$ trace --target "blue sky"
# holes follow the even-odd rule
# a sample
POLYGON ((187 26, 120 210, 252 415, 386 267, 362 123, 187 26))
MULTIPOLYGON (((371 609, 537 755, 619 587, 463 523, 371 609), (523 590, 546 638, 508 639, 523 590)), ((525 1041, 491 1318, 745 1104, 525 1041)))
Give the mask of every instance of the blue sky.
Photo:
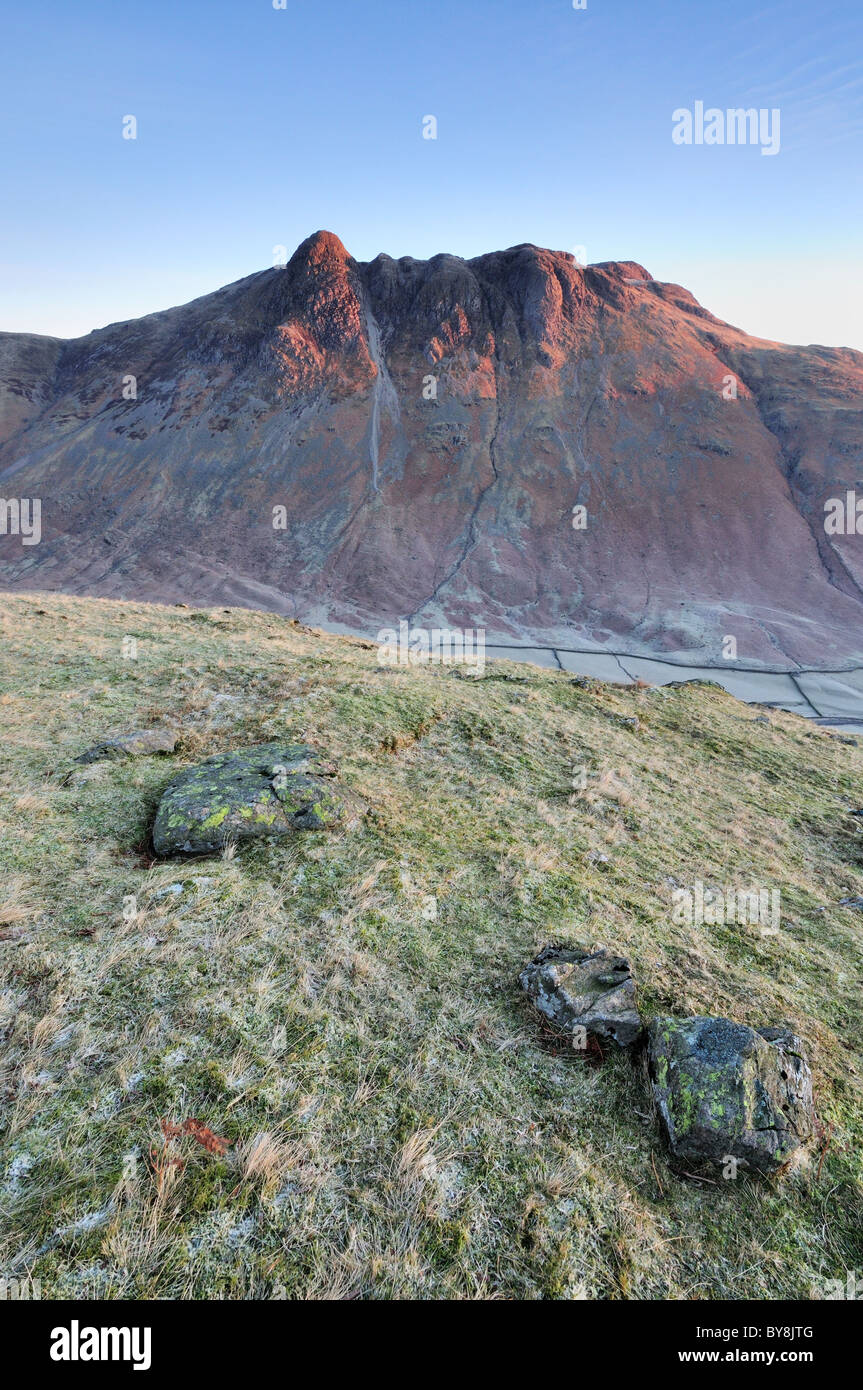
POLYGON ((863 282, 860 249, 863 214, 863 13, 858 0, 840 3, 679 0, 588 0, 585 11, 564 0, 293 0, 277 11, 270 0, 76 0, 2 1, 0 24, 0 137, 3 149, 0 230, 0 329, 70 335, 188 300, 272 263, 274 245, 294 247, 317 227, 335 231, 356 258, 449 251, 466 257, 525 241, 567 250, 584 246, 588 260, 639 260, 655 277, 683 282, 714 312, 761 336, 863 348, 863 282), (708 107, 780 107, 781 149, 774 158, 751 146, 675 145, 671 113, 701 100, 708 107), (125 115, 137 117, 137 140, 121 138, 125 115), (421 138, 426 115, 438 118, 438 139, 421 138))

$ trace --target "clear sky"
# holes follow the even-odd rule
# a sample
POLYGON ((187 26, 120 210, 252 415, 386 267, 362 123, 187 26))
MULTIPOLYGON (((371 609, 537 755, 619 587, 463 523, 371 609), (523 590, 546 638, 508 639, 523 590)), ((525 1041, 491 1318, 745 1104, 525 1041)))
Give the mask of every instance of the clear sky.
POLYGON ((0 0, 0 329, 70 335, 180 303, 273 263, 273 246, 294 247, 318 227, 336 232, 357 259, 452 252, 466 257, 526 241, 567 251, 584 246, 589 262, 617 258, 639 261, 657 278, 683 282, 713 312, 762 337, 863 348, 863 10, 859 0, 716 0, 590 0, 578 11, 571 0, 287 0, 280 10, 269 0, 0 0), (708 107, 780 108, 780 153, 765 156, 758 145, 674 144, 671 113, 701 101, 708 107), (423 117, 437 118, 438 139, 423 139, 423 117), (137 119, 137 139, 123 139, 123 117, 137 119))

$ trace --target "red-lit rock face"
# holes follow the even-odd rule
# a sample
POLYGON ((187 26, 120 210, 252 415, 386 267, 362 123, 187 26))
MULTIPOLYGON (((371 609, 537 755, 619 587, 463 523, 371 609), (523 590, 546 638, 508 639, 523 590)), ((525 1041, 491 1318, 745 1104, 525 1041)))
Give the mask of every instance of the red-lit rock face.
POLYGON ((734 635, 743 664, 838 664, 863 658, 863 536, 825 534, 824 501, 863 486, 863 355, 849 350, 788 347, 751 338, 714 318, 681 287, 653 282, 645 268, 629 261, 582 268, 567 254, 523 246, 466 261, 450 256, 355 263, 336 236, 321 231, 302 244, 286 267, 262 272, 188 305, 69 341, 0 334, 0 495, 42 499, 42 543, 24 547, 20 536, 0 534, 0 584, 172 601, 244 603, 374 630, 407 615, 423 625, 479 626, 521 642, 720 658, 723 636, 734 635), (573 506, 587 509, 586 529, 573 529, 573 506), (273 508, 286 508, 286 529, 273 528, 273 508), (129 376, 136 377, 137 400, 122 397, 129 376))

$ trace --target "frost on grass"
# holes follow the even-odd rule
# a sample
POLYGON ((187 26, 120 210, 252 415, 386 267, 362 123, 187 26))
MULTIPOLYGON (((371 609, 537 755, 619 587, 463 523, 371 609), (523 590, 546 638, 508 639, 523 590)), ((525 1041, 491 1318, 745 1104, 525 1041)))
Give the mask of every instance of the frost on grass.
POLYGON ((0 687, 8 774, 0 787, 0 1027, 3 1036, 0 1272, 41 1278, 44 1297, 801 1298, 861 1262, 860 915, 845 904, 863 894, 863 751, 778 710, 764 726, 721 689, 620 688, 527 666, 489 663, 484 680, 462 681, 444 669, 377 670, 375 652, 352 640, 293 627, 273 615, 231 609, 216 626, 181 610, 43 595, 6 598, 0 687), (645 1021, 669 1014, 787 1022, 807 1043, 823 1136, 781 1186, 747 1176, 705 1184, 669 1167, 638 1061, 605 1046, 601 1062, 543 1036, 515 977, 547 941, 572 949, 610 941, 635 971, 645 1021), (148 836, 164 792, 180 774, 227 750, 302 743, 338 766, 337 786, 363 808, 352 824, 219 848, 201 864, 154 860, 148 836), (737 924, 697 927, 674 920, 672 890, 695 883, 782 888, 781 932, 767 937, 737 924), (175 753, 98 763, 99 777, 79 777, 72 759, 111 730, 167 726, 179 732, 175 753), (133 621, 150 659, 123 663, 119 644, 133 621), (572 766, 586 767, 585 789, 573 796, 572 766))

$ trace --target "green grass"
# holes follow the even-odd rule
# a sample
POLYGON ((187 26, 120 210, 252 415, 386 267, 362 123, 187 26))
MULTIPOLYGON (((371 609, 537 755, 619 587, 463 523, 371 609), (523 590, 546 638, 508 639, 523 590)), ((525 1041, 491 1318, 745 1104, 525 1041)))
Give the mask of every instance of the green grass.
POLYGON ((43 1297, 178 1298, 813 1298, 826 1280, 861 1266, 861 915, 837 902, 863 893, 863 835, 849 808, 863 806, 863 750, 781 712, 759 725, 754 712, 716 688, 622 688, 523 665, 490 663, 481 681, 447 669, 378 670, 374 646, 305 629, 266 613, 187 610, 32 594, 1 599, 3 775, 0 785, 0 1037, 3 1041, 0 1273, 41 1279, 43 1297), (718 1013, 756 1025, 789 1021, 808 1043, 825 1144, 779 1180, 698 1181, 670 1165, 653 1116, 641 1059, 613 1053, 594 1066, 548 1037, 516 984, 519 970, 546 941, 609 946, 632 960, 643 1013, 718 1013), (335 760, 355 811, 344 828, 198 860, 151 863, 147 839, 159 797, 176 770, 211 754, 277 738, 310 743, 335 760), (688 927, 672 921, 672 886, 781 888, 783 929, 773 938, 743 926, 688 927), (182 736, 175 756, 76 767, 75 755, 118 731, 171 721, 182 736), (229 1143, 224 1154, 162 1131, 193 1117, 229 1143), (573 766, 589 769, 586 792, 572 794, 573 766), (138 660, 121 658, 123 635, 138 637, 138 660))

